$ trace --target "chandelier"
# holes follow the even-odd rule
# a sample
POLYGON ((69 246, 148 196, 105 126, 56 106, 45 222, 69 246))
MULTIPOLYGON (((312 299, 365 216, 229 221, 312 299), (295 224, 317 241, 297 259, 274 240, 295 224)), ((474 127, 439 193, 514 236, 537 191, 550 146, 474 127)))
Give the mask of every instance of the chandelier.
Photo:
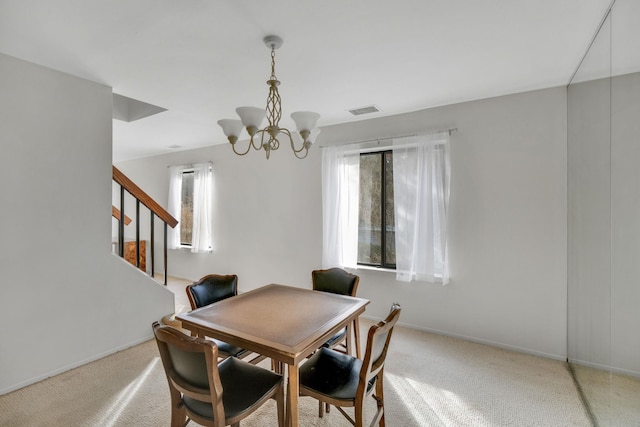
POLYGON ((275 50, 283 45, 283 40, 277 35, 266 36, 263 40, 267 47, 271 49, 271 75, 267 83, 269 87, 266 110, 258 107, 237 107, 236 111, 241 120, 223 119, 216 122, 221 126, 231 145, 234 152, 239 155, 245 155, 253 148, 257 150, 264 149, 266 153, 266 158, 269 159, 270 151, 279 149, 280 143, 278 137, 284 138, 286 143, 287 138, 296 157, 302 159, 306 158, 309 149, 321 130, 315 127, 320 115, 314 112, 302 111, 292 113, 291 117, 294 121, 302 141, 298 149, 294 140, 299 138, 286 128, 280 128, 279 123, 282 115, 281 106, 281 98, 278 92, 278 87, 280 83, 277 79, 275 73, 275 50), (236 144, 244 126, 251 138, 246 150, 237 151, 236 144), (260 129, 266 114, 268 125, 260 129))

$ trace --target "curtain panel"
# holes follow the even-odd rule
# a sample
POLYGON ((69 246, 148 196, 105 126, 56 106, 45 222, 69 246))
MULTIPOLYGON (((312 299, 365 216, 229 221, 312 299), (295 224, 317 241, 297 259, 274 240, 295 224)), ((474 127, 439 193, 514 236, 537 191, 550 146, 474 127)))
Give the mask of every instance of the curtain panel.
POLYGON ((449 133, 437 134, 403 138, 393 140, 394 202, 396 256, 396 280, 408 282, 415 280, 447 284, 449 279, 447 240, 447 215, 449 200, 450 169, 449 160, 449 133))
POLYGON ((175 218, 178 220, 178 224, 173 228, 168 227, 167 234, 167 245, 168 249, 178 249, 181 245, 181 226, 180 222, 181 216, 181 204, 182 182, 182 174, 186 166, 170 166, 170 178, 168 200, 168 207, 167 211, 175 218))
POLYGON ((344 146, 324 148, 322 155, 322 193, 323 225, 323 268, 330 268, 335 266, 357 268, 358 228, 359 172, 359 153, 347 150, 344 146))
POLYGON ((200 252, 211 252, 212 248, 212 205, 213 175, 211 163, 198 163, 193 166, 194 172, 193 216, 192 245, 191 252, 195 253, 200 252))
MULTIPOLYGON (((193 204, 192 239, 190 251, 194 253, 203 252, 212 252, 212 205, 213 175, 211 163, 198 163, 193 165, 170 166, 170 180, 168 202, 168 212, 177 219, 181 219, 182 203, 182 181, 184 172, 193 171, 193 204)), ((179 222, 176 227, 168 230, 168 249, 176 249, 182 247, 181 240, 181 225, 179 222)))

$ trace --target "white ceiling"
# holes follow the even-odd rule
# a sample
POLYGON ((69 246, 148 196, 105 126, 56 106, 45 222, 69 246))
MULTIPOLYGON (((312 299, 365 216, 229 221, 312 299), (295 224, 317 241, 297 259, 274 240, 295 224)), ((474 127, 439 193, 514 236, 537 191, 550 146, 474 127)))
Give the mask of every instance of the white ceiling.
POLYGON ((175 151, 170 146, 180 145, 182 150, 227 142, 216 121, 221 118, 235 118, 235 107, 243 105, 265 106, 268 90, 266 82, 270 74, 270 53, 261 40, 267 34, 278 34, 285 43, 276 53, 276 73, 281 83, 283 126, 293 128, 288 114, 301 109, 321 113, 320 126, 400 113, 459 102, 567 84, 585 52, 611 0, 175 0, 0 0, 0 52, 111 86, 115 93, 168 109, 163 113, 132 122, 114 120, 114 162, 175 151), (355 118, 346 110, 376 104, 382 112, 355 118))

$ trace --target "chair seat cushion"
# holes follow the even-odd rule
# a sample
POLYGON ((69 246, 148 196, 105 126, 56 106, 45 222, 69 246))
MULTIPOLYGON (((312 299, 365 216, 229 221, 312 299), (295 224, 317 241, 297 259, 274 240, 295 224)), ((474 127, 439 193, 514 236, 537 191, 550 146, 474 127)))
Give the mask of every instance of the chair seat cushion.
MULTIPOLYGON (((360 359, 326 348, 321 348, 299 368, 300 389, 308 389, 320 394, 334 399, 345 400, 355 400, 362 363, 360 359)), ((368 390, 372 387, 372 381, 368 386, 368 390)))
MULTIPOLYGON (((230 356, 218 365, 220 377, 223 387, 223 402, 226 418, 235 417, 251 408, 267 394, 276 387, 283 377, 273 372, 248 363, 230 356)), ((211 404, 183 396, 183 400, 187 408, 205 418, 213 419, 213 413, 211 404)))
POLYGON ((345 327, 332 336, 329 340, 323 344, 323 348, 324 347, 330 348, 339 343, 343 341, 346 337, 347 332, 347 328, 345 327))
POLYGON ((213 338, 206 338, 212 341, 217 345, 220 356, 225 357, 229 356, 234 357, 242 358, 241 356, 245 353, 247 353, 247 350, 239 347, 234 346, 223 341, 218 340, 213 338))

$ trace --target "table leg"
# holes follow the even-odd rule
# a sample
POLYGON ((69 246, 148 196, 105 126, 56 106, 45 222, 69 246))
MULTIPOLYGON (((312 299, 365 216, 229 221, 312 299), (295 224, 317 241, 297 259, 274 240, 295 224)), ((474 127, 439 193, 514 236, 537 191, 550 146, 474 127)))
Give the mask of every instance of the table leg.
POLYGON ((357 358, 361 358, 360 326, 359 325, 359 317, 356 317, 353 322, 354 328, 355 343, 356 351, 356 356, 357 358))
POLYGON ((299 398, 299 370, 297 365, 291 364, 288 367, 288 388, 287 392, 286 419, 288 427, 299 427, 299 408, 298 404, 299 398))
POLYGON ((359 325, 359 318, 355 318, 353 321, 348 324, 347 329, 347 338, 346 336, 347 344, 347 353, 358 358, 361 358, 360 342, 359 325), (353 349, 355 345, 355 355, 353 349))

